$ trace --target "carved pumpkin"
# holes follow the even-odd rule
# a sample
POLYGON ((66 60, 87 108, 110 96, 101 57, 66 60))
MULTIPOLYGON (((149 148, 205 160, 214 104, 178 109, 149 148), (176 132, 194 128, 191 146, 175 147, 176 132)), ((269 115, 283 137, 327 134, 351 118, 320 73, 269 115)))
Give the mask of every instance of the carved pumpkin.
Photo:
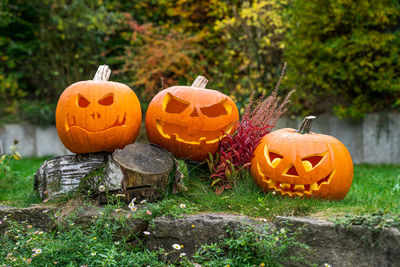
POLYGON ((102 151, 113 151, 117 148, 122 148, 129 144, 134 142, 138 135, 140 130, 142 115, 139 101, 135 93, 127 86, 120 83, 108 81, 111 71, 107 66, 104 65, 99 67, 93 80, 76 82, 65 89, 59 99, 56 110, 56 125, 59 136, 64 146, 74 153, 88 153, 102 151))
POLYGON ((233 125, 238 121, 239 117, 238 110, 231 98, 220 92, 205 88, 208 80, 200 75, 191 86, 176 86, 165 89, 161 91, 154 97, 149 105, 146 115, 146 132, 150 141, 159 145, 165 148, 174 154, 177 158, 184 158, 196 161, 203 161, 207 157, 209 152, 214 154, 218 148, 220 139, 226 132, 231 133, 234 129, 233 125))
POLYGON ((338 140, 332 136, 319 134, 311 132, 311 123, 316 117, 310 116, 304 119, 299 131, 288 128, 277 130, 264 136, 254 152, 254 156, 251 163, 251 172, 257 184, 266 191, 276 191, 282 195, 293 196, 300 196, 330 199, 343 199, 349 191, 352 182, 353 174, 353 165, 351 157, 345 146, 338 140))

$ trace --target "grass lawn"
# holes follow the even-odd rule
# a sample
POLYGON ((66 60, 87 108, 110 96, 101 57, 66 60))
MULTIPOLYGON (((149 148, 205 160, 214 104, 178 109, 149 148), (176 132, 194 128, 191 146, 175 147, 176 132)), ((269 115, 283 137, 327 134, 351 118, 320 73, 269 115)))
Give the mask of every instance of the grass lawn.
MULTIPOLYGON (((161 202, 152 204, 153 208, 160 210, 160 215, 168 214, 168 207, 175 206, 185 202, 194 211, 225 212, 244 214, 249 216, 270 218, 276 215, 283 215, 329 217, 341 216, 345 214, 363 214, 381 210, 382 211, 400 214, 400 166, 384 165, 377 166, 367 165, 355 165, 353 183, 349 193, 343 201, 330 201, 314 199, 288 198, 272 194, 265 194, 257 187, 248 173, 244 173, 234 189, 223 192, 221 195, 216 195, 207 178, 207 173, 199 170, 185 178, 185 184, 188 190, 177 195, 169 195, 161 202), (160 208, 165 207, 164 213, 160 208)), ((24 158, 18 161, 10 161, 8 174, 1 173, 0 186, 0 205, 9 205, 21 207, 26 207, 33 203, 40 203, 39 197, 33 190, 33 175, 46 158, 24 158)))
POLYGON ((244 214, 259 217, 272 217, 276 215, 312 216, 323 217, 340 216, 346 214, 359 214, 368 213, 380 210, 400 214, 400 166, 384 166, 356 165, 354 174, 353 183, 349 193, 343 201, 331 201, 312 199, 291 198, 278 196, 271 193, 265 194, 258 189, 248 174, 244 178, 233 190, 225 192, 220 196, 215 195, 206 184, 192 178, 188 186, 189 190, 185 195, 188 200, 198 205, 201 210, 208 211, 215 211, 219 212, 226 211, 244 214))
MULTIPOLYGON (((342 224, 348 217, 351 223, 353 216, 344 215, 364 215, 367 229, 375 229, 377 221, 381 228, 384 223, 400 225, 400 201, 400 166, 384 166, 356 165, 352 187, 343 201, 332 201, 282 197, 272 193, 266 194, 256 186, 249 174, 245 172, 232 190, 225 191, 220 195, 216 195, 207 178, 208 174, 203 169, 189 166, 190 174, 184 178, 184 184, 188 190, 175 195, 167 195, 159 202, 140 206, 133 216, 148 220, 165 215, 178 215, 203 211, 212 212, 226 212, 266 218, 272 218, 276 215, 289 215, 322 217, 333 220, 339 216, 342 224), (380 214, 377 218, 369 215, 380 214)), ((125 225, 118 220, 111 220, 107 213, 101 217, 86 230, 71 223, 67 231, 51 232, 40 232, 22 223, 11 222, 8 235, 0 235, 0 241, 3 245, 0 249, 0 264, 16 264, 21 267, 30 264, 37 266, 50 266, 56 263, 64 266, 79 266, 85 264, 92 266, 104 265, 109 266, 166 266, 167 262, 163 260, 167 254, 164 250, 150 251, 142 245, 133 247, 124 239, 119 242, 114 239, 125 225)), ((295 245, 292 233, 280 232, 267 233, 261 237, 251 229, 245 229, 234 234, 220 243, 202 246, 192 261, 183 256, 175 266, 194 266, 195 262, 207 266, 281 266, 285 262, 289 250, 295 245)), ((46 158, 25 158, 18 161, 12 161, 7 167, 7 172, 1 172, 0 181, 0 205, 10 205, 23 207, 42 202, 33 189, 33 175, 46 158)), ((116 207, 127 208, 127 204, 107 205, 104 210, 113 211, 116 207)))
POLYGON ((4 170, 0 172, 0 205, 7 205, 21 207, 26 207, 33 203, 41 202, 39 196, 33 189, 33 176, 34 174, 40 166, 48 157, 43 157, 41 158, 24 158, 20 160, 11 160, 8 165, 4 170))

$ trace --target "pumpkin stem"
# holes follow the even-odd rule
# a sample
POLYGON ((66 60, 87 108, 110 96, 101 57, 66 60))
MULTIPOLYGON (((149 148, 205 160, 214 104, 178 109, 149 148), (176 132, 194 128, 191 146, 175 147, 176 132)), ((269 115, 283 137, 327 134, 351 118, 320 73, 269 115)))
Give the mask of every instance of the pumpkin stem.
POLYGON ((307 134, 311 132, 311 126, 312 122, 317 118, 314 116, 308 116, 304 118, 300 126, 299 130, 295 131, 298 133, 305 134, 307 134))
POLYGON ((93 79, 95 81, 108 81, 111 74, 111 70, 108 65, 100 65, 93 79))
POLYGON ((205 88, 208 82, 208 79, 203 76, 197 76, 197 77, 193 83, 192 83, 191 87, 200 88, 205 88))

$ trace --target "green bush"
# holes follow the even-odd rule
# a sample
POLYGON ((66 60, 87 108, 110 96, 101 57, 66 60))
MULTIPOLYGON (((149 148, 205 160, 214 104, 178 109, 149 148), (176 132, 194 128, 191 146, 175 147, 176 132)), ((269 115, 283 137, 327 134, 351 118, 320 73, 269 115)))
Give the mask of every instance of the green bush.
POLYGON ((19 103, 27 93, 19 87, 18 82, 16 76, 12 73, 6 75, 0 66, 0 103, 4 103, 0 107, 0 116, 2 119, 6 116, 10 114, 14 114, 17 112, 19 103))
POLYGON ((120 232, 127 228, 124 220, 117 220, 111 217, 108 211, 85 229, 84 227, 75 225, 73 219, 68 219, 64 225, 58 224, 58 231, 42 231, 34 228, 30 225, 13 221, 7 217, 2 218, 2 223, 8 226, 5 234, 1 235, 0 240, 2 246, 0 249, 0 264, 19 266, 52 266, 56 265, 63 266, 144 266, 148 264, 152 266, 164 266, 164 264, 157 259, 161 251, 152 252, 145 250, 141 245, 134 248, 128 243, 125 237, 120 237, 120 232))
MULTIPOLYGON (((75 223, 76 214, 71 215, 57 223, 55 229, 45 231, 34 228, 26 222, 15 222, 11 216, 6 216, 1 219, 3 233, 0 237, 0 264, 16 266, 51 266, 55 265, 64 266, 185 266, 195 266, 199 264, 206 266, 280 266, 283 264, 304 261, 300 252, 290 252, 291 248, 300 248, 309 249, 306 245, 295 241, 294 234, 283 228, 277 231, 272 231, 268 228, 258 229, 251 227, 228 231, 228 237, 219 243, 202 246, 191 260, 182 252, 177 262, 171 263, 167 258, 168 254, 177 252, 173 251, 167 252, 162 249, 155 251, 148 251, 144 245, 146 236, 141 233, 134 237, 133 242, 122 234, 129 231, 126 217, 115 218, 110 214, 113 210, 111 206, 107 206, 104 213, 98 216, 92 224, 84 226, 75 223)), ((177 250, 181 248, 179 244, 175 244, 177 250)))
POLYGON ((39 46, 33 57, 28 57, 23 66, 23 70, 27 73, 26 78, 32 84, 35 89, 35 93, 38 99, 49 99, 56 100, 63 90, 72 83, 82 80, 92 79, 97 69, 98 65, 107 63, 104 53, 107 49, 105 39, 107 35, 112 33, 120 15, 108 10, 102 1, 84 1, 80 0, 68 1, 58 0, 56 1, 38 1, 34 7, 42 12, 35 29, 36 40, 39 46))
POLYGON ((244 111, 244 107, 248 102, 252 91, 257 92, 257 95, 267 95, 271 92, 279 78, 280 71, 283 65, 282 58, 282 53, 285 46, 283 36, 288 27, 284 22, 288 1, 266 0, 256 0, 254 1, 236 1, 235 5, 226 4, 222 6, 224 11, 215 22, 209 35, 208 40, 209 44, 218 44, 214 51, 207 51, 209 64, 208 69, 215 81, 214 86, 232 97, 238 105, 242 113, 244 111))
POLYGON ((369 112, 388 110, 396 110, 400 105, 400 29, 399 25, 400 17, 400 3, 396 0, 373 1, 335 0, 324 1, 312 0, 293 0, 290 9, 289 30, 286 34, 287 42, 285 53, 289 67, 287 75, 289 82, 297 91, 298 103, 298 112, 302 108, 304 113, 312 112, 316 113, 333 111, 340 117, 360 118, 369 112))
POLYGON ((0 25, 0 117, 5 118, 3 117, 9 114, 15 114, 17 110, 19 101, 27 94, 20 86, 18 80, 23 75, 21 71, 18 70, 17 65, 17 61, 21 59, 21 55, 18 55, 18 50, 25 49, 27 44, 12 41, 10 34, 7 28, 10 25, 14 25, 18 23, 18 12, 12 12, 12 10, 7 8, 9 1, 3 0, 0 3, 0 18, 1 16, 0 25))
POLYGON ((121 67, 118 71, 127 79, 125 83, 133 87, 142 101, 142 107, 146 107, 146 103, 150 102, 152 98, 161 88, 165 88, 179 84, 187 84, 188 81, 193 82, 196 75, 204 73, 204 68, 195 62, 199 55, 198 38, 188 36, 171 28, 167 29, 149 24, 139 25, 132 17, 127 16, 126 24, 128 28, 123 37, 131 44, 124 46, 124 53, 113 58, 123 63, 121 67))
POLYGON ((294 240, 295 236, 293 232, 289 232, 284 228, 274 232, 267 227, 257 228, 253 226, 249 226, 241 231, 228 230, 228 237, 217 243, 203 245, 196 253, 193 258, 203 266, 289 266, 293 264, 301 262, 305 263, 303 257, 298 249, 300 247, 306 249, 310 249, 305 245, 294 240))
POLYGON ((27 1, 23 0, 15 1, 1 0, 0 13, 2 19, 0 25, 0 59, 6 63, 3 71, 8 74, 17 77, 19 89, 29 93, 28 98, 56 102, 62 91, 71 84, 77 81, 93 78, 98 65, 108 63, 104 54, 108 50, 106 37, 112 34, 122 15, 113 11, 115 5, 113 1, 83 1, 79 0, 69 1, 60 0, 52 1, 27 1))
POLYGON ((19 115, 22 120, 28 121, 36 125, 50 125, 55 123, 55 117, 56 103, 49 103, 45 101, 32 101, 22 100, 19 109, 19 115))
MULTIPOLYGON (((286 89, 297 89, 290 109, 292 114, 332 112, 341 117, 360 118, 368 112, 397 110, 400 106, 400 65, 398 56, 400 51, 400 5, 397 0, 371 1, 342 0, 338 1, 304 0, 281 1, 273 0, 240 1, 190 0, 179 1, 159 0, 128 1, 114 0, 91 1, 87 0, 57 1, 0 0, 0 114, 3 120, 8 115, 25 114, 18 111, 23 98, 55 104, 62 91, 76 81, 92 79, 98 64, 110 64, 113 71, 112 80, 122 82, 132 86, 140 98, 144 109, 155 93, 162 87, 178 84, 189 84, 199 73, 210 79, 209 87, 223 92, 233 97, 240 109, 247 103, 250 92, 255 91, 259 94, 268 94, 278 79, 283 60, 288 62, 288 73, 284 80, 282 94, 286 89)), ((32 115, 23 117, 32 121, 32 115)), ((42 118, 38 121, 53 122, 42 118)))

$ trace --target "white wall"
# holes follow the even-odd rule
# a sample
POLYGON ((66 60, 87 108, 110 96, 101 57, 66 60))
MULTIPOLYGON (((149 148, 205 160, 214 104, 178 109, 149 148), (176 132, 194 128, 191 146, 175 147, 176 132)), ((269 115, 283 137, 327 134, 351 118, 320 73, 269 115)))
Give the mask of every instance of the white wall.
MULTIPOLYGON (((400 114, 395 113, 381 114, 369 114, 361 122, 356 122, 349 120, 339 119, 335 117, 327 115, 318 116, 313 123, 313 132, 315 132, 332 135, 341 141, 349 150, 354 163, 377 163, 400 164, 400 114)), ((25 157, 34 156, 57 155, 70 154, 60 141, 55 126, 44 127, 34 126, 27 124, 10 124, 0 127, 0 154, 2 146, 9 154, 9 147, 15 139, 19 140, 19 151, 21 155, 25 157)), ((298 128, 302 118, 293 119, 284 117, 279 119, 275 129, 287 127, 294 128, 298 128)))
POLYGON ((15 139, 19 140, 18 147, 19 147, 18 152, 24 157, 38 156, 61 155, 69 154, 72 153, 68 151, 61 142, 58 136, 55 126, 41 127, 23 123, 25 124, 7 124, 0 127, 0 154, 4 149, 6 153, 10 153, 10 147, 15 139))

